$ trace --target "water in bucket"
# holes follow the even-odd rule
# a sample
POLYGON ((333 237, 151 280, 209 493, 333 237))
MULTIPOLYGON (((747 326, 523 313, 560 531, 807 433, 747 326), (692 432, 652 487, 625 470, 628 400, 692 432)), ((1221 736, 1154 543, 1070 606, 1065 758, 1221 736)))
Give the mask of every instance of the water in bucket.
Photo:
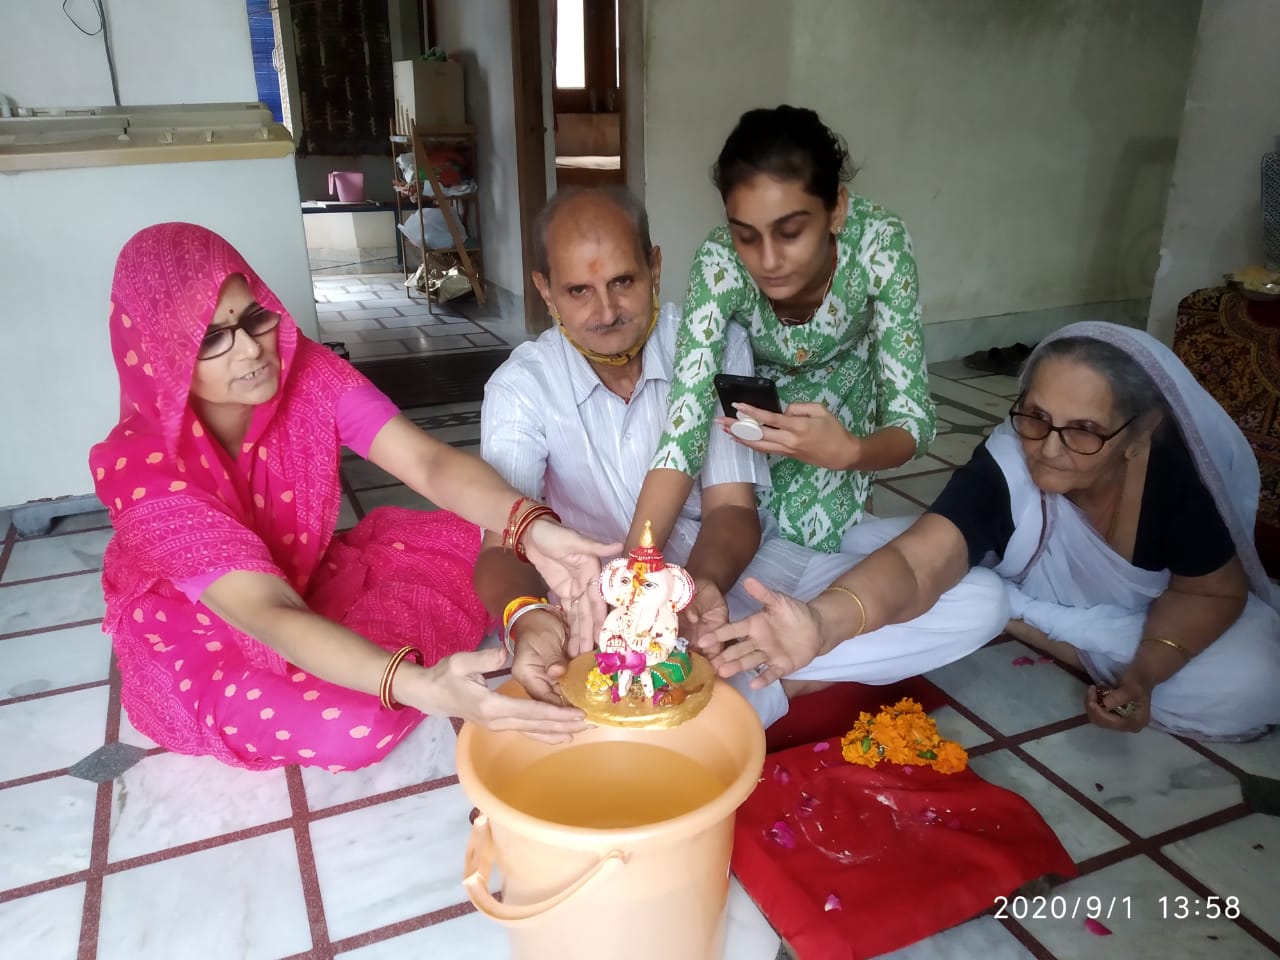
POLYGON ((573 747, 547 756, 520 770, 500 788, 514 807, 531 816, 568 826, 595 829, 624 829, 679 817, 702 807, 724 792, 727 785, 705 766, 684 755, 665 748, 640 743, 612 742, 573 747))

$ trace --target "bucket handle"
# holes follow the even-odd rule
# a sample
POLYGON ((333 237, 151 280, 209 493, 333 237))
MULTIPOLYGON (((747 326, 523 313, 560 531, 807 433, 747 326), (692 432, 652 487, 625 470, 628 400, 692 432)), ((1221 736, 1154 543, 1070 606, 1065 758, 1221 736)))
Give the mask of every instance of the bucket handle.
POLYGON ((613 871, 627 862, 629 855, 619 850, 613 850, 603 855, 581 875, 561 890, 533 904, 511 905, 498 901, 489 890, 490 873, 495 859, 493 838, 487 815, 479 814, 473 823, 465 857, 465 872, 463 883, 471 902, 479 912, 498 922, 513 924, 539 917, 567 900, 598 877, 613 871))

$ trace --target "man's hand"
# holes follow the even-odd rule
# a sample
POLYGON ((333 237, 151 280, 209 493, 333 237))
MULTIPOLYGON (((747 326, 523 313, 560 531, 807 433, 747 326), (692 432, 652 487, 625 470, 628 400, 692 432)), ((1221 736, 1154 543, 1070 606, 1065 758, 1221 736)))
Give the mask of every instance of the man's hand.
POLYGON ((581 652, 593 646, 606 614, 606 605, 599 587, 601 567, 600 558, 616 556, 623 546, 619 543, 601 544, 551 520, 539 519, 533 523, 524 537, 523 544, 526 555, 542 576, 548 587, 559 599, 569 621, 571 652, 581 652))
POLYGON ((812 607, 793 598, 770 589, 754 578, 746 578, 744 586, 749 595, 763 603, 762 609, 740 621, 730 622, 710 632, 710 637, 724 647, 712 661, 720 676, 727 678, 747 670, 756 671, 756 677, 750 683, 751 689, 759 689, 794 672, 806 665, 819 654, 821 642, 821 621, 812 607))
POLYGON ((523 615, 516 625, 516 635, 512 638, 515 648, 512 675, 534 699, 559 706, 564 703, 560 690, 559 682, 567 670, 566 643, 567 638, 563 623, 553 614, 544 610, 535 610, 523 615))
MULTIPOLYGON (((756 420, 762 426, 763 438, 758 441, 745 441, 734 437, 735 441, 762 453, 785 456, 829 470, 848 470, 856 467, 859 459, 859 442, 827 408, 819 403, 806 402, 788 404, 785 413, 775 413, 743 403, 734 404, 735 409, 756 420)), ((735 420, 732 416, 717 417, 717 422, 727 433, 735 420)))
POLYGON ((694 599, 680 614, 680 633, 696 651, 711 659, 718 655, 723 645, 713 637, 712 632, 729 622, 727 604, 717 585, 710 580, 696 579, 694 599))

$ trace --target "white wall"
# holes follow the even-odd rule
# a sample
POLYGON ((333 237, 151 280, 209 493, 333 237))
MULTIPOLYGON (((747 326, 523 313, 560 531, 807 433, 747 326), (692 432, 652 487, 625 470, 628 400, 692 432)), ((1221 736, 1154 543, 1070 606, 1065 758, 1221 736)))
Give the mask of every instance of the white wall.
POLYGON ((707 172, 736 117, 745 109, 787 102, 811 107, 848 139, 853 157, 862 168, 854 188, 901 214, 915 238, 927 323, 1149 295, 1197 16, 1198 0, 968 0, 964 4, 929 0, 738 0, 727 17, 724 4, 648 0, 646 21, 645 118, 646 195, 656 241, 664 246, 668 299, 682 294, 693 250, 724 212, 707 172))
POLYGON ((1171 342, 1178 301, 1193 289, 1221 284, 1222 274, 1263 260, 1259 168, 1262 153, 1280 149, 1280 52, 1276 46, 1278 8, 1273 0, 1205 0, 1198 30, 1173 179, 1165 217, 1160 271, 1152 295, 1147 327, 1154 335, 1171 342))
POLYGON ((479 161, 480 209, 484 261, 488 281, 520 297, 523 286, 516 151, 510 14, 508 0, 440 0, 436 5, 438 24, 436 42, 464 65, 467 120, 477 127, 479 161))
MULTIPOLYGON (((236 102, 257 100, 245 3, 241 0, 107 0, 106 6, 122 104, 129 105, 157 103, 236 102)), ((0 95, 7 95, 21 107, 73 107, 112 105, 113 96, 102 36, 85 36, 63 15, 61 0, 17 0, 5 3, 0 28, 0 95)), ((67 9, 85 29, 95 30, 98 22, 92 0, 71 0, 67 9)))
MULTIPOLYGON (((93 489, 85 463, 89 446, 104 436, 118 415, 118 383, 108 348, 107 307, 114 262, 121 245, 140 227, 177 218, 205 224, 233 242, 281 297, 309 337, 317 331, 293 156, 276 158, 33 171, 0 176, 0 285, 9 322, 0 323, 0 484, 0 508, 36 499, 89 494, 93 489)), ((107 5, 124 103, 256 101, 244 0, 109 0, 107 5)), ((101 38, 86 38, 61 16, 61 2, 6 2, 0 25, 0 91, 25 106, 101 106, 113 103, 101 38)), ((73 0, 68 8, 92 30, 91 3, 73 0)))

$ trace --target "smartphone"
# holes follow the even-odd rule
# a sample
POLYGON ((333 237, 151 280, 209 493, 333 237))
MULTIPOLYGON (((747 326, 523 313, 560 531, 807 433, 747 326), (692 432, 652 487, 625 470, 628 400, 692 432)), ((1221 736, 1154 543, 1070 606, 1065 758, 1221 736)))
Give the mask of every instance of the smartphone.
POLYGON ((736 403, 745 403, 760 409, 776 413, 783 412, 775 381, 764 377, 719 374, 714 377, 714 384, 725 416, 734 417, 736 412, 732 405, 736 403))

